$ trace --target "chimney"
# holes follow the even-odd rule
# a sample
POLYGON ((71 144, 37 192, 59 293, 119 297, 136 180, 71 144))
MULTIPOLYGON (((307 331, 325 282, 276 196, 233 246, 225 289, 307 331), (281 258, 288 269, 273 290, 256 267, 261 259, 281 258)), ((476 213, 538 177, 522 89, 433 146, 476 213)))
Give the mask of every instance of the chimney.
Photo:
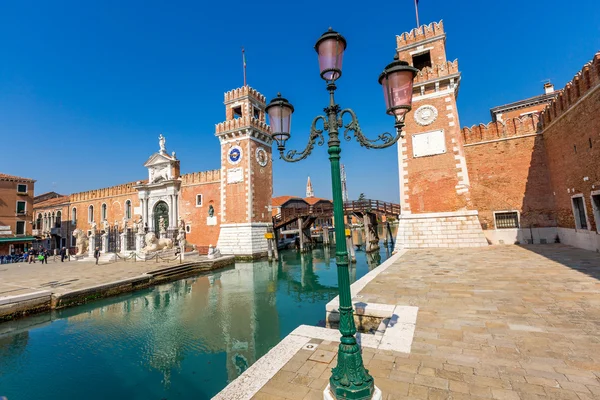
POLYGON ((544 84, 544 88, 545 94, 553 93, 554 91, 554 85, 552 83, 548 82, 544 84))

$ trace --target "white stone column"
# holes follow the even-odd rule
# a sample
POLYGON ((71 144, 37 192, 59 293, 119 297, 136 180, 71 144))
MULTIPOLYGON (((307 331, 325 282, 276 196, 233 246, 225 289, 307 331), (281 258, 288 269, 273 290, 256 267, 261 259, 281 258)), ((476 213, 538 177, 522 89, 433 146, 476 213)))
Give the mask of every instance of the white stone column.
POLYGON ((169 222, 168 227, 171 228, 174 226, 174 195, 169 195, 169 222))

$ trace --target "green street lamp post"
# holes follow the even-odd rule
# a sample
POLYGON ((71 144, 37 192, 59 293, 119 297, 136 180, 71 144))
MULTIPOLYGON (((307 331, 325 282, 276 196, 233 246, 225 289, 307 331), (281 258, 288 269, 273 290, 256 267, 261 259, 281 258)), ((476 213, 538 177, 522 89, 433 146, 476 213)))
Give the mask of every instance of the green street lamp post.
POLYGON ((312 151, 315 144, 323 145, 325 141, 323 131, 328 131, 328 150, 331 167, 336 245, 336 259, 338 279, 341 342, 339 348, 337 365, 332 371, 332 375, 329 382, 331 393, 336 399, 371 399, 375 390, 373 378, 364 367, 359 346, 355 338, 356 330, 353 316, 348 265, 348 253, 346 245, 340 164, 341 142, 338 128, 344 128, 344 139, 352 140, 351 131, 361 146, 378 149, 392 146, 403 136, 404 118, 411 108, 412 100, 413 81, 418 70, 395 57, 393 62, 387 65, 379 77, 379 82, 383 88, 387 114, 395 116, 396 135, 386 132, 371 140, 364 136, 354 111, 350 109, 341 109, 334 99, 335 83, 342 75, 342 62, 347 43, 343 36, 329 28, 318 40, 315 46, 318 56, 321 77, 326 81, 330 97, 329 106, 324 109, 325 115, 320 115, 313 119, 307 146, 301 153, 295 150, 285 151, 285 143, 290 137, 291 117, 295 107, 279 94, 265 107, 269 118, 273 140, 277 142, 280 157, 286 162, 295 162, 305 159, 312 151), (350 121, 345 125, 343 121, 345 115, 349 115, 350 121), (316 128, 320 120, 323 125, 322 129, 316 128))

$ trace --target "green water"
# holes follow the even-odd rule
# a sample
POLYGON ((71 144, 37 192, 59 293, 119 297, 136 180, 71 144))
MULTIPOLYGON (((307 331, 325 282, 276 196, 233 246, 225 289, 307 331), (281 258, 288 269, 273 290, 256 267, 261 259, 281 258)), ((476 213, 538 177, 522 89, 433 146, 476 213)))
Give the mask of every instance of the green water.
MULTIPOLYGON (((9 400, 40 399, 157 399, 208 399, 217 393, 300 324, 322 325, 325 314, 325 304, 337 295, 337 275, 333 251, 317 249, 303 256, 291 250, 281 252, 279 262, 236 263, 235 268, 182 280, 129 294, 59 311, 31 317, 0 325, 0 396, 7 396, 9 400)), ((368 256, 362 252, 357 252, 357 264, 350 268, 352 282, 361 277, 389 256, 389 250, 382 248, 379 255, 368 256)))

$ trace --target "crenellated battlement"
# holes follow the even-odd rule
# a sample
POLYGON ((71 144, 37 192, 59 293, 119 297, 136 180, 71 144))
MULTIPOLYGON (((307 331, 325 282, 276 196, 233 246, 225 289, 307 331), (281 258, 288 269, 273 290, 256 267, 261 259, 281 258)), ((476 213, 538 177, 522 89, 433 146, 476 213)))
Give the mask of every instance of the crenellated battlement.
POLYGON ((252 117, 245 116, 243 117, 225 121, 215 125, 216 135, 223 133, 249 127, 253 127, 265 132, 270 133, 270 126, 256 118, 252 117))
POLYGON ((428 25, 422 25, 409 31, 396 36, 397 44, 397 48, 401 48, 426 39, 444 34, 443 19, 439 23, 433 22, 428 25))
POLYGON ((582 68, 549 105, 541 112, 541 123, 543 127, 547 126, 568 110, 575 103, 592 89, 600 84, 600 51, 594 55, 592 60, 585 64, 582 68))
POLYGON ((266 100, 265 96, 260 93, 256 90, 246 85, 229 91, 224 94, 225 102, 230 102, 245 96, 250 96, 255 98, 261 102, 266 104, 266 100))
POLYGON ((218 170, 212 170, 199 172, 195 172, 182 175, 181 176, 182 185, 189 185, 194 184, 211 182, 220 181, 221 175, 221 171, 217 169, 218 170))
POLYGON ((415 84, 424 82, 432 80, 438 78, 446 76, 455 74, 459 72, 458 67, 458 60, 447 61, 447 62, 430 67, 426 67, 419 71, 416 76, 414 82, 415 84))
POLYGON ((138 184, 135 182, 131 182, 123 184, 105 188, 76 193, 70 195, 70 202, 76 202, 80 201, 96 199, 133 193, 133 194, 138 193, 134 187, 138 184))
POLYGON ((462 128, 463 141, 465 145, 495 140, 522 136, 539 132, 539 122, 540 118, 538 114, 531 114, 518 118, 509 119, 504 122, 491 122, 486 125, 482 124, 462 128))

